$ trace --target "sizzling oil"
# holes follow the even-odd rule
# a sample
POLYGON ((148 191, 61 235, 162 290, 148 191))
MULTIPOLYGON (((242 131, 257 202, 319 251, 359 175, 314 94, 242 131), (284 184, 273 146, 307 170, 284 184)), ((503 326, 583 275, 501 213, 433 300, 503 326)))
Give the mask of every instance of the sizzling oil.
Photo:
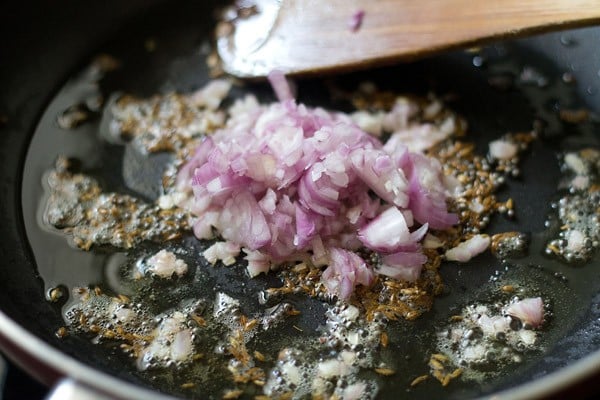
MULTIPOLYGON (((504 366, 507 377, 485 382, 483 389, 476 389, 468 382, 456 382, 447 389, 431 384, 409 388, 408 383, 416 376, 428 371, 423 355, 434 350, 435 330, 446 323, 447 318, 471 302, 493 300, 498 283, 523 285, 529 292, 543 295, 550 305, 550 318, 544 330, 542 347, 549 350, 570 333, 598 291, 600 277, 592 265, 572 267, 559 260, 544 255, 545 246, 557 232, 557 225, 543 226, 548 214, 552 220, 550 201, 557 198, 558 161, 555 155, 557 150, 598 144, 593 121, 573 126, 562 123, 556 116, 557 107, 579 103, 570 79, 558 79, 550 65, 536 65, 534 70, 522 61, 523 53, 509 47, 486 49, 471 62, 468 55, 454 55, 424 63, 428 76, 416 72, 422 65, 404 67, 404 72, 417 73, 419 83, 407 82, 394 83, 401 90, 428 91, 430 76, 439 81, 435 90, 452 91, 461 95, 461 83, 473 81, 489 98, 489 107, 518 105, 516 113, 493 110, 494 119, 480 115, 491 115, 484 101, 472 93, 464 94, 469 100, 457 103, 455 108, 473 123, 470 129, 483 152, 487 142, 507 130, 528 129, 535 116, 547 126, 541 132, 545 140, 534 144, 530 154, 521 166, 522 179, 511 181, 503 194, 515 198, 517 205, 517 221, 498 219, 492 221, 489 231, 525 230, 532 234, 528 257, 501 261, 485 255, 464 266, 446 265, 442 272, 446 279, 447 293, 437 300, 432 311, 413 323, 399 323, 390 329, 390 355, 407 362, 394 361, 398 378, 385 383, 385 392, 410 391, 414 396, 453 397, 471 396, 519 383, 514 377, 531 368, 543 354, 534 352, 512 373, 513 365, 504 366), (521 79, 504 78, 503 86, 518 87, 518 92, 501 92, 480 83, 489 80, 496 83, 501 74, 521 79), (449 86, 450 76, 460 74, 455 87, 449 86), (452 67, 442 73, 436 63, 452 67), (524 75, 523 67, 531 68, 524 75), (540 176, 540 168, 547 172, 540 176)), ((139 89, 135 76, 143 61, 129 62, 125 51, 121 50, 123 70, 104 79, 86 69, 66 83, 47 108, 34 135, 26 162, 22 197, 25 222, 29 240, 47 290, 64 285, 68 294, 74 287, 98 285, 108 293, 134 295, 139 288, 124 278, 124 271, 141 258, 157 250, 156 246, 145 244, 126 254, 107 247, 91 252, 83 252, 68 245, 64 237, 48 230, 41 220, 40 204, 44 203, 42 185, 44 174, 61 154, 81 160, 83 169, 98 178, 106 189, 137 195, 148 200, 155 191, 130 187, 131 169, 143 170, 167 162, 164 157, 137 158, 132 162, 129 150, 103 142, 98 136, 100 113, 91 104, 117 90, 139 89), (134 81, 129 88, 127 79, 134 81)), ((181 298, 193 296, 212 298, 216 291, 223 290, 251 300, 241 306, 247 313, 257 306, 257 293, 278 282, 271 276, 235 285, 244 278, 239 269, 214 269, 201 264, 197 255, 206 245, 187 236, 168 245, 180 251, 193 272, 165 296, 160 283, 148 288, 143 298, 150 310, 157 312, 177 305, 181 298)), ((206 72, 196 51, 197 44, 187 38, 185 30, 158 40, 178 40, 182 45, 175 51, 154 52, 144 74, 154 76, 142 95, 173 88, 188 90, 206 80, 206 72), (158 62, 168 60, 168 73, 149 72, 158 62)), ((177 374, 167 371, 137 372, 132 361, 129 372, 147 380, 149 385, 167 392, 188 396, 203 396, 205 387, 182 389, 181 384, 200 376, 212 374, 225 378, 228 373, 209 363, 177 374)), ((324 311, 318 303, 299 297, 296 301, 297 306, 308 311, 294 325, 304 332, 313 332, 324 319, 324 311)), ((329 99, 322 96, 322 83, 309 81, 300 85, 300 95, 307 104, 330 104, 329 99)), ((284 347, 287 337, 297 333, 292 326, 254 344, 263 349, 284 347)), ((338 78, 340 84, 364 79, 365 75, 338 78)), ((67 310, 73 303, 72 297, 55 299, 67 310)), ((221 390, 217 379, 210 383, 213 393, 221 390)), ((590 264, 597 264, 599 260, 597 253, 590 264)), ((265 93, 266 87, 250 87, 265 93)), ((394 74, 393 70, 387 70, 382 76, 394 74)), ((346 106, 335 101, 332 106, 346 106)), ((159 177, 148 177, 155 182, 159 177)))

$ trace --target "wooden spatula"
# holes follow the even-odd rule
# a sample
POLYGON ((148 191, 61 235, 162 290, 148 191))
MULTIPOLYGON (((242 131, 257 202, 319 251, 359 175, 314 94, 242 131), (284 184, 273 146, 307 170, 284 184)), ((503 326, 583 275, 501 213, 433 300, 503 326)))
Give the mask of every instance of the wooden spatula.
POLYGON ((224 14, 224 22, 217 27, 217 48, 225 71, 240 77, 263 77, 276 68, 287 74, 303 74, 360 68, 407 59, 411 59, 449 49, 480 44, 494 39, 521 36, 532 33, 593 24, 600 21, 600 0, 238 0, 237 5, 224 14))

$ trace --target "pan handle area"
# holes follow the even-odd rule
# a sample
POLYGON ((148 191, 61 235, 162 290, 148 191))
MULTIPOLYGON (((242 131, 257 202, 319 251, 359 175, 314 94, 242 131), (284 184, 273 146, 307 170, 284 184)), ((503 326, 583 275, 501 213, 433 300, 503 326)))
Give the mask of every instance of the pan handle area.
POLYGON ((64 379, 59 381, 55 388, 51 391, 46 400, 112 400, 112 399, 85 385, 72 379, 64 379))

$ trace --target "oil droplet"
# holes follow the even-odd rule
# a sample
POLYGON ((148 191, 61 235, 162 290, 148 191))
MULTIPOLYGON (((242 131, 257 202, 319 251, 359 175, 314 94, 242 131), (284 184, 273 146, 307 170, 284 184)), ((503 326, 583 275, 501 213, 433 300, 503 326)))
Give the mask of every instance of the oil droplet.
POLYGON ((586 89, 586 93, 589 95, 595 95, 596 93, 596 88, 592 86, 588 86, 586 89))
POLYGON ((577 40, 570 36, 565 34, 566 35, 561 35, 560 40, 560 42, 563 46, 568 47, 572 47, 576 45, 577 45, 577 40))
POLYGON ((485 58, 480 55, 477 55, 472 58, 472 63, 474 66, 479 68, 480 67, 484 66, 486 62, 485 58))
POLYGON ((565 83, 570 84, 575 82, 575 78, 573 74, 570 72, 566 72, 562 74, 562 81, 565 83))

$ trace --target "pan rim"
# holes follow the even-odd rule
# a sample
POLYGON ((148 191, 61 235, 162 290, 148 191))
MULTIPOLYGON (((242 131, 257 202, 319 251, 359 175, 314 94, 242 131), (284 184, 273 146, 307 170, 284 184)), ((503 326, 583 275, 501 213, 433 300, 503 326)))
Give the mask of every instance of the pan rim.
MULTIPOLYGON (((10 344, 44 365, 62 374, 62 379, 70 378, 100 392, 119 398, 128 399, 163 400, 174 399, 175 397, 160 393, 131 383, 100 371, 62 352, 31 333, 0 310, 0 337, 5 338, 10 344)), ((7 346, 2 346, 3 353, 25 369, 29 374, 34 375, 21 361, 18 356, 7 351, 7 346)))
MULTIPOLYGON (((28 331, 0 310, 0 334, 12 344, 30 356, 64 375, 62 379, 69 378, 117 398, 152 400, 166 400, 176 398, 138 386, 93 368, 86 364, 73 358, 50 345, 28 331)), ((507 389, 481 397, 478 399, 511 400, 539 399, 558 394, 562 391, 584 381, 600 371, 600 349, 567 366, 535 380, 507 389)), ((5 354, 12 358, 10 353, 5 354)), ((19 363, 18 357, 15 361, 19 363)))

